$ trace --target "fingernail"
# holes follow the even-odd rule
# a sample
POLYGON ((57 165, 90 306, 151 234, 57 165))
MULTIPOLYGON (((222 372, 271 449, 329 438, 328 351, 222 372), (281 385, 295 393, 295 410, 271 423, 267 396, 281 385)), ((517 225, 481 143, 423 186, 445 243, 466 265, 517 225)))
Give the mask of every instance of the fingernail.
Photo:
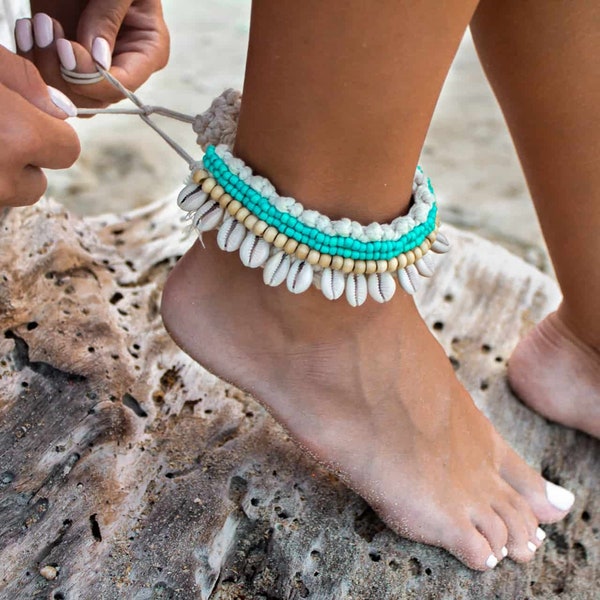
POLYGON ((543 541, 546 537, 546 535, 545 531, 538 527, 536 531, 536 536, 539 541, 543 541))
POLYGON ((498 563, 498 561, 496 557, 492 554, 491 554, 486 561, 486 566, 491 569, 495 568, 498 563))
POLYGON ((527 545, 528 549, 532 552, 534 552, 538 549, 537 548, 531 541, 528 541, 527 545))
POLYGON ((505 546, 501 548, 502 557, 504 558, 508 555, 508 551, 506 546, 505 546))
POLYGON ((73 103, 67 96, 57 89, 51 86, 47 86, 49 93, 51 99, 53 103, 70 117, 74 117, 77 116, 77 108, 73 103))
POLYGON ((36 13, 33 18, 33 29, 36 43, 39 48, 44 48, 50 45, 54 39, 53 22, 51 18, 46 13, 36 13))
POLYGON ((62 65, 66 70, 73 71, 77 68, 75 55, 72 44, 66 39, 61 38, 56 41, 57 52, 62 65))
POLYGON ((33 37, 33 29, 31 19, 20 19, 16 21, 15 30, 15 37, 17 46, 21 52, 29 52, 33 47, 34 42, 33 37))
POLYGON ((109 44, 105 38, 98 37, 94 39, 92 46, 92 56, 96 62, 100 64, 105 70, 109 70, 111 66, 112 59, 111 50, 109 44))
POLYGON ((546 484, 546 493, 548 501, 556 508, 563 511, 567 511, 572 507, 575 500, 574 494, 562 487, 547 481, 546 484))

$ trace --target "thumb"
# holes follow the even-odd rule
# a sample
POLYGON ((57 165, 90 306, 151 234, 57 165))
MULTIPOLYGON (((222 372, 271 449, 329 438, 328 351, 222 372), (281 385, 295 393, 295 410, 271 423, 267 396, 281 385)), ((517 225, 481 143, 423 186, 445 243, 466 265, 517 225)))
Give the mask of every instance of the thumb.
POLYGON ((90 0, 81 15, 78 27, 77 39, 92 55, 92 57, 106 69, 110 69, 116 40, 123 21, 131 5, 134 0, 90 0))

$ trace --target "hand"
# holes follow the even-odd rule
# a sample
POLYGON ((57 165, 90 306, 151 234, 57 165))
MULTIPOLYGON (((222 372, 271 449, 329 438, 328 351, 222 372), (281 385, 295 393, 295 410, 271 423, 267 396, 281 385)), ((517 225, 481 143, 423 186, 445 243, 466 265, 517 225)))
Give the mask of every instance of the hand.
POLYGON ((77 135, 64 119, 75 114, 75 106, 57 90, 48 89, 34 65, 0 46, 0 206, 14 206, 31 204, 38 200, 45 191, 47 183, 41 168, 59 169, 71 166, 78 156, 80 149, 77 135))
POLYGON ((169 52, 169 35, 163 18, 160 0, 31 0, 33 19, 22 19, 17 22, 15 33, 19 54, 31 60, 39 69, 46 82, 62 91, 72 99, 77 106, 96 108, 103 107, 122 98, 119 92, 106 81, 85 85, 70 84, 63 80, 60 71, 61 62, 66 69, 82 73, 96 73, 95 60, 105 67, 129 89, 135 90, 155 72, 166 65, 169 52))

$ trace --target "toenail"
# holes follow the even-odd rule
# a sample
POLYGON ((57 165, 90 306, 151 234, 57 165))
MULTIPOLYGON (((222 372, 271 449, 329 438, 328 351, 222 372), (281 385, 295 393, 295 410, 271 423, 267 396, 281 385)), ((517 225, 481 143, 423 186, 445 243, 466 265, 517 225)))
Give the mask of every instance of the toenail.
POLYGON ((536 531, 536 536, 539 541, 542 541, 546 538, 546 534, 542 529, 538 527, 536 531))
POLYGON ((563 511, 569 510, 573 505, 575 498, 574 494, 562 487, 547 481, 546 482, 546 493, 548 501, 556 508, 563 511))
POLYGON ((498 563, 498 561, 496 557, 492 554, 491 554, 486 561, 486 566, 491 569, 495 568, 495 567, 498 563))
POLYGON ((508 554, 508 550, 506 546, 503 546, 501 550, 502 557, 505 558, 508 554))
POLYGON ((532 552, 534 552, 538 549, 537 548, 530 540, 527 544, 528 549, 532 552))

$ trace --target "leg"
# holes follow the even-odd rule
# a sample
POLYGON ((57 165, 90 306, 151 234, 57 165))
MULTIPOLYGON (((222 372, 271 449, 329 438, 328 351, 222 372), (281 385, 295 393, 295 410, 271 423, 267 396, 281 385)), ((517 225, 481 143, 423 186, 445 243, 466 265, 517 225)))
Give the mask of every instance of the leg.
MULTIPOLYGON (((260 274, 241 266, 237 257, 215 250, 212 239, 202 251, 197 244, 177 265, 164 292, 163 320, 177 342, 207 368, 253 393, 304 448, 366 498, 393 529, 413 539, 447 548, 472 568, 486 569, 503 556, 505 543, 514 559, 530 560, 539 541, 536 535, 538 522, 559 520, 567 512, 549 504, 544 480, 516 458, 457 381, 445 355, 420 318, 410 296, 399 293, 386 306, 367 304, 359 309, 326 300, 314 289, 295 297, 285 289, 264 287, 260 274)), ((264 0, 254 4, 245 88, 235 153, 276 184, 280 192, 300 197, 306 205, 336 217, 349 216, 365 222, 390 219, 407 207, 415 167, 439 91, 476 0, 453 0, 442 7, 433 0, 410 5, 392 0, 378 3, 375 12, 368 3, 264 0)))
POLYGON ((600 5, 593 0, 571 3, 482 0, 471 23, 478 51, 505 114, 523 166, 564 297, 561 308, 539 325, 518 347, 510 362, 509 375, 513 387, 525 401, 550 418, 600 437, 600 321, 598 314, 600 291, 600 97, 599 61, 600 51, 600 5))

